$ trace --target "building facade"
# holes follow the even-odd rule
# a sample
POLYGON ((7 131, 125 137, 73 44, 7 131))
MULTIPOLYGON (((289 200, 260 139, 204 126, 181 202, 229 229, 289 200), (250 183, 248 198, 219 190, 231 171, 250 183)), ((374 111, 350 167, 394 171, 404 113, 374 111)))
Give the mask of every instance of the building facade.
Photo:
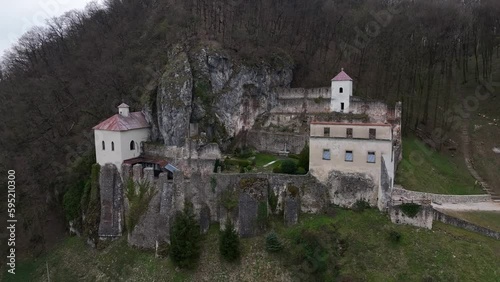
POLYGON ((142 112, 129 112, 129 106, 125 104, 121 104, 118 108, 118 113, 93 127, 94 133, 96 157, 96 162, 102 166, 108 163, 113 163, 120 171, 123 160, 139 157, 142 152, 143 142, 149 141, 149 126, 142 112))

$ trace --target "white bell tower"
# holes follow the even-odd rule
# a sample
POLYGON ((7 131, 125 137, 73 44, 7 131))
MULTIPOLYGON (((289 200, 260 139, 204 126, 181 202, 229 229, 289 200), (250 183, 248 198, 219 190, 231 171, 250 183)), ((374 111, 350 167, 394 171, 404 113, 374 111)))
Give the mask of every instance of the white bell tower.
POLYGON ((331 101, 330 110, 333 112, 345 112, 345 113, 349 112, 349 107, 350 97, 352 96, 353 86, 352 79, 345 73, 343 67, 340 73, 334 77, 331 81, 331 101))

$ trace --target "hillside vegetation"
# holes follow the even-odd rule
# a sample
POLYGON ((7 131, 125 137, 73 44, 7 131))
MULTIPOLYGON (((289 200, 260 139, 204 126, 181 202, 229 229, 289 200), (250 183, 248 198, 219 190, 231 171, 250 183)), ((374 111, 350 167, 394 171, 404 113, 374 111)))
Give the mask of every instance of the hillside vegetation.
POLYGON ((457 155, 452 157, 448 154, 441 154, 430 148, 421 141, 414 137, 403 139, 403 159, 399 165, 396 177, 396 183, 402 185, 405 189, 429 193, 465 195, 474 194, 484 194, 479 185, 475 181, 463 164, 463 159, 461 155, 457 155))
POLYGON ((47 281, 47 265, 49 270, 51 281, 105 281, 110 280, 143 281, 255 281, 264 279, 268 281, 286 281, 314 272, 316 265, 321 265, 322 258, 327 258, 322 250, 326 249, 336 251, 332 248, 340 240, 342 248, 337 256, 330 257, 327 266, 331 276, 304 276, 318 279, 352 281, 496 281, 500 274, 500 241, 436 222, 433 231, 407 226, 392 225, 386 216, 373 209, 359 212, 336 209, 329 212, 335 216, 317 215, 303 215, 300 224, 286 229, 277 218, 272 224, 279 238, 286 244, 283 252, 271 253, 265 252, 265 240, 263 236, 242 240, 242 258, 237 263, 227 263, 218 255, 218 226, 212 226, 204 240, 201 258, 198 267, 191 271, 175 269, 169 259, 156 258, 152 252, 142 251, 128 247, 124 238, 111 243, 99 251, 88 248, 80 238, 70 237, 49 253, 37 259, 21 262, 15 279, 5 274, 3 281, 47 281), (312 258, 297 263, 289 258, 300 257, 300 251, 294 243, 298 234, 309 234, 305 236, 319 239, 326 235, 321 244, 311 250, 312 258), (391 233, 399 234, 401 239, 391 239, 391 233))
MULTIPOLYGON (((446 132, 456 129, 454 105, 463 101, 457 90, 463 83, 491 78, 494 59, 499 56, 500 2, 496 0, 468 1, 455 0, 449 1, 422 0, 416 1, 354 0, 264 0, 258 1, 214 0, 106 0, 103 5, 91 4, 83 11, 74 11, 50 20, 46 26, 33 28, 3 57, 0 66, 0 122, 1 170, 15 169, 18 173, 19 218, 27 223, 18 233, 19 248, 30 252, 37 247, 44 248, 52 243, 51 227, 45 228, 49 218, 63 218, 61 202, 64 192, 83 180, 85 176, 71 169, 84 156, 93 154, 93 138, 90 129, 100 121, 116 112, 116 106, 124 100, 136 111, 144 107, 143 94, 156 91, 174 46, 190 51, 199 47, 216 45, 238 59, 237 66, 278 64, 275 54, 285 54, 295 62, 293 86, 304 87, 328 86, 331 79, 343 66, 356 81, 355 95, 382 100, 390 104, 401 99, 403 103, 402 129, 407 133, 419 127, 427 131, 439 128, 446 132)), ((445 138, 438 138, 435 142, 438 150, 445 138)), ((209 87, 198 80, 199 90, 209 87)), ((65 220, 58 220, 61 227, 65 220)))

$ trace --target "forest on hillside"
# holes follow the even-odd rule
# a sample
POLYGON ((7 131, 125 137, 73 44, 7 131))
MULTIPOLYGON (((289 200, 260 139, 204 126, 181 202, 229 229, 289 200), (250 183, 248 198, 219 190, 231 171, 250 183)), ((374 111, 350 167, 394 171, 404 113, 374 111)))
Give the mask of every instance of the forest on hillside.
POLYGON ((144 106, 138 98, 156 82, 162 73, 170 46, 180 44, 187 50, 208 42, 216 42, 248 62, 256 62, 278 51, 287 53, 295 62, 293 87, 328 87, 331 77, 344 67, 356 82, 355 95, 385 101, 391 104, 397 101, 403 101, 403 122, 405 130, 410 131, 419 127, 431 132, 434 128, 453 129, 449 117, 443 114, 462 101, 457 89, 466 82, 488 80, 491 74, 493 58, 500 56, 500 0, 291 0, 106 0, 103 6, 91 3, 84 11, 71 11, 60 17, 51 19, 46 26, 33 28, 1 59, 0 71, 1 165, 2 170, 15 169, 18 173, 18 200, 25 223, 23 232, 19 232, 25 248, 32 248, 50 240, 46 218, 52 214, 61 214, 61 199, 65 191, 90 174, 89 163, 93 162, 93 139, 90 128, 105 117, 115 112, 115 107, 123 98, 136 110, 144 106))

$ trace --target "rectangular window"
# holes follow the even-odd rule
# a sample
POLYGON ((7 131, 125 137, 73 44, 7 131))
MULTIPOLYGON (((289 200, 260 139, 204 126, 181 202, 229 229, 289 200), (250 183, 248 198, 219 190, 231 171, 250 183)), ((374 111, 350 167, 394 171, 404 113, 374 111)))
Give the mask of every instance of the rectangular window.
POLYGON ((344 103, 341 103, 341 112, 345 111, 344 110, 344 103))
POLYGON ((369 139, 376 139, 376 129, 372 128, 370 128, 369 131, 369 139))
POLYGON ((328 149, 323 149, 323 160, 331 160, 330 150, 328 149))
POLYGON ((351 128, 347 128, 346 131, 346 137, 349 138, 353 138, 353 129, 351 128))
POLYGON ((367 162, 370 163, 375 163, 376 161, 376 156, 375 152, 368 152, 367 162))
POLYGON ((324 130, 324 137, 330 137, 330 128, 329 127, 325 127, 324 130))
POLYGON ((353 162, 353 151, 346 151, 345 156, 345 161, 348 162, 353 162))

